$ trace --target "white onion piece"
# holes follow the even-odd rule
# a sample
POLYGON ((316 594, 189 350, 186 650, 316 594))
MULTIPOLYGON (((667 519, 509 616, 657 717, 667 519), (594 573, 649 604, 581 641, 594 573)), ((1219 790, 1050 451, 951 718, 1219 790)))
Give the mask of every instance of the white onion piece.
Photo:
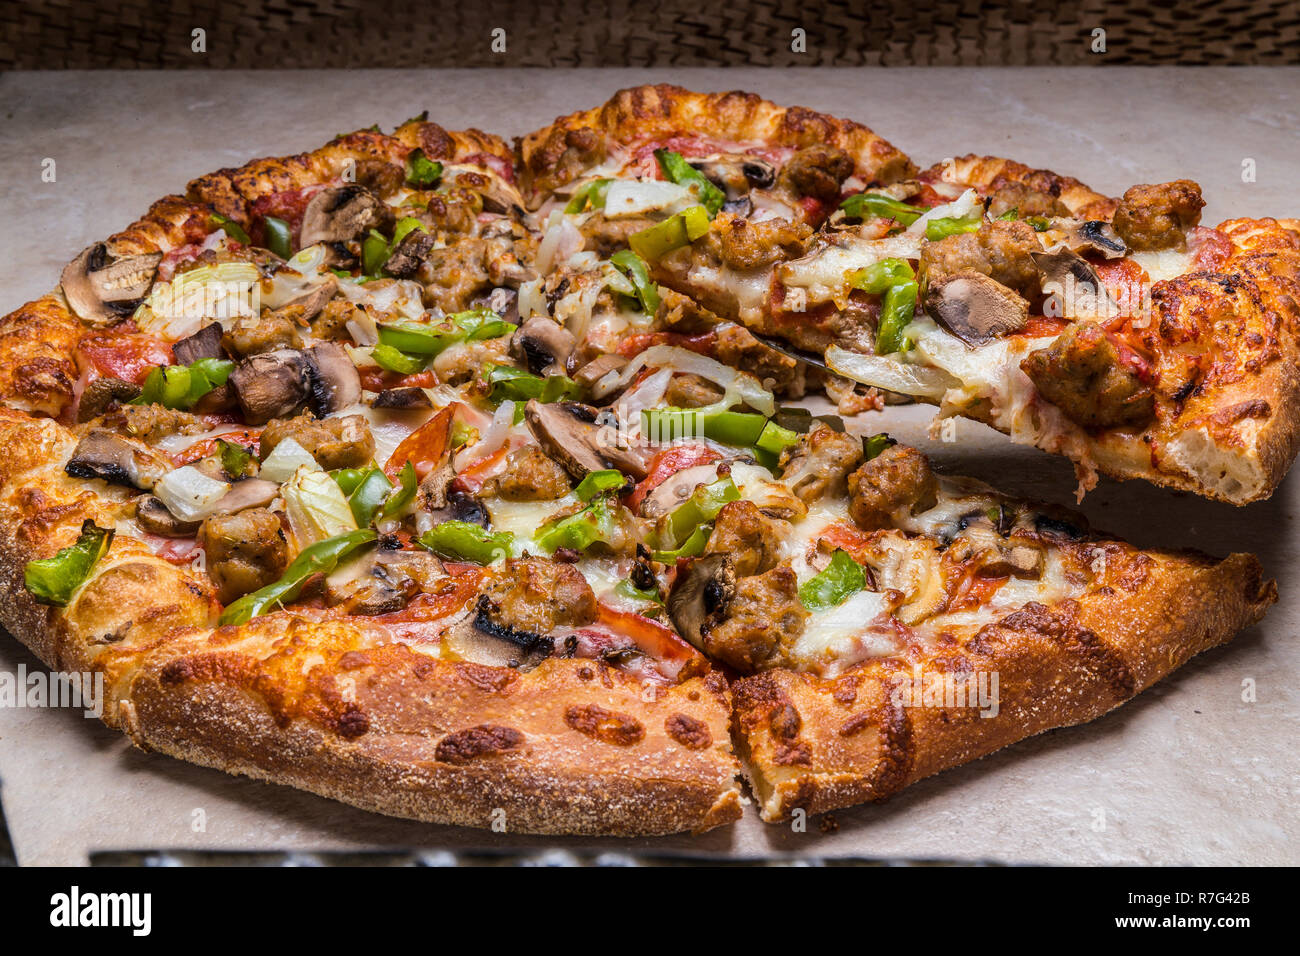
POLYGON ((396 313, 406 318, 416 319, 423 315, 422 289, 419 283, 409 280, 394 280, 384 279, 366 283, 340 282, 340 291, 343 297, 354 304, 366 306, 380 313, 396 313))
POLYGON ((616 180, 609 184, 606 193, 604 215, 609 219, 644 215, 649 212, 662 210, 670 215, 679 208, 699 202, 688 188, 675 183, 658 180, 630 181, 626 180, 616 180))
POLYGON ((470 463, 491 454, 499 449, 505 442, 514 424, 516 402, 507 399, 497 408, 488 427, 481 435, 480 440, 473 445, 462 450, 456 455, 455 464, 456 469, 460 470, 470 463))
POLYGON ((600 261, 599 257, 596 252, 588 250, 583 250, 574 253, 569 256, 565 265, 572 269, 580 271, 588 271, 595 267, 600 261))
POLYGON ((521 320, 525 320, 534 315, 547 314, 541 278, 522 283, 518 289, 517 306, 521 320))
POLYGON ((183 521, 200 521, 209 516, 217 502, 231 489, 230 484, 209 477, 192 465, 187 465, 169 472, 154 486, 153 491, 171 514, 183 521))
POLYGON ((673 373, 672 368, 663 368, 650 375, 632 390, 621 397, 616 407, 616 414, 624 425, 639 425, 642 411, 656 406, 662 398, 671 380, 673 373))
POLYGON ((340 487, 333 477, 318 467, 312 468, 305 465, 299 468, 281 489, 291 532, 298 551, 311 544, 358 528, 356 520, 340 487))
POLYGON ((645 350, 629 362, 615 377, 607 376, 599 380, 602 386, 621 387, 631 381, 641 369, 648 366, 669 368, 678 372, 695 374, 714 382, 724 389, 724 398, 715 406, 719 408, 729 407, 742 401, 764 415, 772 415, 775 411, 775 402, 772 392, 766 389, 751 375, 730 368, 715 360, 678 346, 658 345, 645 350))
POLYGON ((325 262, 327 251, 324 244, 319 243, 300 250, 288 259, 287 263, 288 267, 305 276, 318 274, 325 262))
POLYGON ((961 384, 939 369, 911 365, 883 356, 850 352, 838 346, 832 346, 824 353, 828 367, 838 374, 855 381, 896 393, 920 397, 938 399, 950 388, 961 384))
POLYGON ((556 210, 551 215, 545 232, 536 252, 535 265, 539 273, 548 274, 557 262, 564 262, 574 253, 582 249, 585 241, 577 227, 565 217, 561 210, 556 210))
POLYGON ((226 424, 198 434, 176 434, 165 436, 154 443, 154 447, 168 454, 173 455, 200 442, 219 437, 228 435, 233 431, 233 426, 226 424))
POLYGON ((934 219, 947 218, 966 218, 972 216, 978 208, 982 210, 982 204, 979 199, 978 195, 974 189, 967 189, 959 198, 950 203, 935 207, 920 217, 906 230, 906 234, 917 235, 924 234, 927 224, 934 219))
POLYGON ((293 438, 286 438, 277 444, 262 464, 258 474, 261 478, 282 483, 292 478, 300 467, 321 470, 319 465, 311 454, 293 438))
POLYGON ((368 310, 364 309, 354 312, 354 318, 348 320, 344 327, 357 345, 366 347, 376 345, 379 340, 377 323, 368 310))

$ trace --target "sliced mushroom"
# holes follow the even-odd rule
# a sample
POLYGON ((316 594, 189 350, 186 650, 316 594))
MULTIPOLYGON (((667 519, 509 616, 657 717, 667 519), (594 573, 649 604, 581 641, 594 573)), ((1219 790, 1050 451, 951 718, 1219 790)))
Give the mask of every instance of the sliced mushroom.
POLYGON ((65 468, 66 474, 78 478, 98 478, 110 483, 146 490, 151 489, 171 468, 170 462, 146 446, 104 429, 93 429, 81 438, 65 468))
POLYGON ((391 254, 383 266, 385 273, 398 278, 409 278, 417 272, 435 245, 435 236, 421 229, 414 229, 404 237, 391 254))
POLYGON ((328 275, 319 281, 313 283, 306 291, 282 304, 279 308, 284 309, 295 307, 301 310, 297 318, 304 322, 308 322, 317 316, 337 293, 339 288, 338 281, 333 275, 328 275))
POLYGON ((197 534, 202 521, 185 521, 174 516, 158 497, 150 494, 139 497, 136 501, 136 521, 146 531, 160 536, 178 538, 191 537, 197 534))
POLYGON ((110 259, 105 243, 98 243, 85 249, 65 267, 61 277, 61 287, 71 309, 78 317, 94 326, 111 325, 130 315, 151 288, 162 253, 149 253, 110 259))
POLYGON ((1028 317, 1028 303, 1017 293, 987 276, 973 271, 965 271, 941 277, 929 285, 924 308, 937 322, 970 347, 977 347, 1024 328, 1028 317))
POLYGON ((529 430, 548 456, 561 464, 576 479, 580 479, 590 472, 614 468, 639 480, 647 475, 652 454, 647 447, 629 445, 613 426, 597 423, 598 411, 592 407, 573 402, 541 403, 531 398, 525 408, 525 421, 529 430))
POLYGON ((176 342, 173 346, 173 353, 176 363, 188 365, 202 359, 218 359, 227 357, 222 345, 224 329, 218 321, 204 326, 194 333, 176 342))
POLYGON ((666 601, 668 614, 679 635, 696 647, 703 649, 705 635, 711 627, 724 617, 735 593, 736 573, 731 558, 722 553, 694 559, 684 570, 678 572, 666 601))
POLYGON ((300 233, 300 245, 304 248, 316 244, 351 240, 373 228, 381 230, 393 220, 393 213, 380 198, 358 183, 324 189, 312 197, 305 208, 300 233))
POLYGON ((493 621, 490 615, 490 602, 483 596, 472 613, 451 627, 442 637, 442 646, 457 656, 472 662, 492 666, 530 669, 554 653, 554 641, 550 638, 493 621))
POLYGON ((432 403, 424 389, 412 386, 387 389, 379 392, 371 404, 375 408, 406 410, 432 407, 432 403))
POLYGON ((481 500, 452 483, 457 475, 448 461, 433 471, 421 481, 417 491, 417 506, 432 517, 434 523, 450 520, 456 520, 476 524, 485 528, 489 527, 490 517, 481 500))
POLYGON ((1078 253, 1090 252, 1098 254, 1107 259, 1115 259, 1127 256, 1129 248, 1110 223, 1100 220, 1075 221, 1071 219, 1065 227, 1066 237, 1063 241, 1071 251, 1078 253))
POLYGON ((325 601, 330 606, 342 606, 349 614, 370 615, 389 613, 402 610, 414 594, 432 589, 447 574, 440 560, 428 552, 387 548, 382 540, 378 548, 371 549, 327 577, 325 584, 325 601))
POLYGON ((1112 314, 1118 308, 1110 296, 1092 264, 1067 248, 1063 248, 1053 252, 1032 252, 1031 257, 1043 276, 1043 290, 1050 296, 1059 297, 1059 307, 1054 314, 1069 319, 1102 317, 1112 314))
POLYGON ((309 372, 310 406, 320 418, 360 402, 362 389, 358 370, 345 349, 337 343, 327 342, 309 348, 304 353, 309 372))
POLYGON ((572 333, 550 318, 538 316, 529 319, 517 329, 511 340, 510 347, 512 354, 524 361, 529 371, 537 375, 561 374, 566 371, 566 364, 576 345, 576 341, 572 333))
POLYGON ((251 425, 264 424, 274 418, 290 418, 308 399, 312 392, 312 371, 304 352, 292 349, 278 349, 247 358, 236 366, 229 379, 247 423, 251 425))
POLYGON ((130 382, 110 377, 100 377, 91 382, 83 392, 77 411, 77 422, 86 422, 102 414, 115 404, 129 401, 137 397, 141 391, 140 387, 130 382))
POLYGON ((618 371, 627 365, 628 360, 616 353, 604 353, 581 367, 574 375, 575 381, 586 389, 593 400, 600 401, 607 397, 620 387, 617 383, 600 386, 596 384, 609 373, 618 371))

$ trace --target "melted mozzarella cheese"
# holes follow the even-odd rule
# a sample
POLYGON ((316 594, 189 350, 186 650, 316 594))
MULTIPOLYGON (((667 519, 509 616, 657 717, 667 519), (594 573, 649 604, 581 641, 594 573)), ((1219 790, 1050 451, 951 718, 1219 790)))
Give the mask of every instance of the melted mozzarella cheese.
POLYGON ((570 494, 558 500, 513 502, 497 499, 489 501, 486 505, 494 532, 511 532, 514 536, 514 549, 516 556, 526 549, 535 554, 540 553, 534 539, 539 528, 555 513, 577 502, 576 495, 570 494))
POLYGON ((890 611, 890 597, 879 592, 864 590, 856 593, 836 607, 812 614, 793 649, 793 655, 807 666, 824 667, 834 664, 844 666, 871 657, 886 656, 899 652, 898 642, 893 631, 874 628, 868 623, 890 611))
POLYGON ((1194 269, 1194 255, 1188 250, 1165 249, 1156 251, 1140 251, 1131 253, 1129 257, 1147 272, 1152 282, 1164 281, 1186 274, 1194 269))

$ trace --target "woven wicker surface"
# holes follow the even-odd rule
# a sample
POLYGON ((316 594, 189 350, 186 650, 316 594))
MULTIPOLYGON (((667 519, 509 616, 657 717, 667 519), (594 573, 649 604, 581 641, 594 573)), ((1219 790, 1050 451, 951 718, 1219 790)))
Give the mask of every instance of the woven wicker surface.
POLYGON ((1083 0, 1056 8, 1045 2, 944 0, 935 3, 753 0, 707 5, 699 0, 590 2, 478 0, 464 5, 411 0, 377 3, 360 0, 176 0, 168 4, 95 0, 6 1, 0 5, 0 68, 305 68, 481 66, 756 66, 1216 64, 1275 65, 1300 63, 1300 0, 1241 0, 1196 4, 1171 0, 1083 0), (505 29, 505 53, 493 51, 493 30, 505 29), (1105 53, 1093 52, 1095 29, 1105 30, 1105 53), (805 30, 803 52, 792 50, 795 29, 805 30), (194 51, 194 30, 204 30, 202 53, 194 51))

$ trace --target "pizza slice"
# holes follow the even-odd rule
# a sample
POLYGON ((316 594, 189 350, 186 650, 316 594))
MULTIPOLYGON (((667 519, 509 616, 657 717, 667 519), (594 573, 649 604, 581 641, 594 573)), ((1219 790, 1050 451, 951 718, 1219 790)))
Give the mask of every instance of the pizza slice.
POLYGON ((1100 473, 1144 480, 1239 504, 1268 497, 1284 476, 1297 451, 1296 282, 1300 265, 1300 234, 1287 221, 1234 219, 1211 229, 1199 225, 1200 189, 1189 181, 1133 187, 1119 202, 1102 198, 1074 181, 998 159, 967 157, 933 166, 911 181, 851 194, 817 232, 791 244, 778 239, 792 223, 719 213, 697 237, 651 260, 653 278, 756 332, 812 354, 843 377, 939 406, 939 416, 966 416, 1075 462, 1082 496, 1100 473))

